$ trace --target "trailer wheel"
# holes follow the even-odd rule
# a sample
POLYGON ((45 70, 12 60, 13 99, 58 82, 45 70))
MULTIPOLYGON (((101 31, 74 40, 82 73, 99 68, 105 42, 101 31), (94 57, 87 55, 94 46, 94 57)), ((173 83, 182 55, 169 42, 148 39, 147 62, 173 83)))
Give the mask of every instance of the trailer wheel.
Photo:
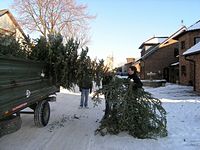
POLYGON ((34 112, 34 119, 35 125, 39 127, 43 127, 47 125, 50 117, 50 106, 48 102, 49 101, 44 100, 42 101, 40 101, 37 105, 34 112))

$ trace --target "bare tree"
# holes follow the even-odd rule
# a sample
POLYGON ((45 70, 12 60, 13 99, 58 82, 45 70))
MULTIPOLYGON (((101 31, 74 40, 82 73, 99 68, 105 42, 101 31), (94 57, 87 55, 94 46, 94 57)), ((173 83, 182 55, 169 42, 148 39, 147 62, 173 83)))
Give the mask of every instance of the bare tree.
POLYGON ((36 31, 40 32, 43 36, 47 37, 48 34, 61 33, 65 38, 71 37, 80 39, 83 44, 88 41, 88 39, 87 32, 89 28, 88 22, 91 18, 92 19, 96 17, 90 15, 86 12, 87 6, 85 5, 79 5, 74 1, 76 0, 14 0, 13 8, 14 8, 19 15, 19 21, 22 25, 25 28, 32 32, 32 31, 36 31))

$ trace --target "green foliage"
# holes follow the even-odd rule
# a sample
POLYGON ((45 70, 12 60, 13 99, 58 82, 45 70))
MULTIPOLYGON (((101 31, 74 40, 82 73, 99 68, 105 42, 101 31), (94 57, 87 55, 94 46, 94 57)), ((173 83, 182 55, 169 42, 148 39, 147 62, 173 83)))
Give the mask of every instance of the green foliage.
POLYGON ((4 37, 0 37, 0 54, 3 55, 8 55, 15 56, 21 58, 27 58, 27 57, 29 53, 29 49, 27 41, 23 41, 22 39, 21 43, 18 41, 16 41, 15 37, 11 36, 2 36, 4 37))
POLYGON ((78 77, 80 73, 79 70, 81 69, 80 62, 78 59, 79 55, 78 53, 79 45, 78 41, 73 41, 75 40, 71 39, 67 42, 66 47, 66 52, 65 69, 65 74, 63 82, 65 82, 65 87, 70 88, 68 87, 73 87, 73 85, 77 84, 79 79, 78 77))
POLYGON ((84 50, 84 48, 80 48, 80 43, 76 40, 72 39, 68 39, 65 45, 63 43, 63 39, 61 35, 59 34, 55 34, 57 35, 49 35, 48 40, 43 37, 35 41, 35 45, 32 50, 32 52, 29 59, 33 59, 45 62, 46 64, 47 71, 47 75, 53 79, 54 83, 68 89, 72 89, 75 85, 79 83, 79 81, 82 77, 85 70, 89 70, 90 75, 92 75, 93 79, 96 81, 100 81, 101 76, 99 75, 100 69, 101 68, 103 68, 103 62, 98 63, 96 60, 92 61, 88 55, 87 56, 89 50, 87 46, 84 50))
MULTIPOLYGON (((97 131, 101 132, 106 129, 106 131, 112 134, 118 134, 119 132, 126 131, 131 135, 138 138, 154 138, 158 136, 162 137, 167 135, 166 125, 167 123, 166 116, 166 112, 164 108, 163 108, 159 99, 153 97, 150 93, 146 92, 141 88, 135 88, 134 83, 127 79, 114 78, 109 84, 105 86, 97 92, 100 93, 105 94, 105 98, 106 97, 110 107, 108 117, 102 119, 100 127, 97 131)), ((99 101, 98 97, 93 99, 99 101)))
POLYGON ((109 69, 104 66, 104 60, 100 60, 99 63, 97 63, 95 71, 95 81, 98 87, 99 85, 100 87, 100 84, 101 80, 104 75, 108 70, 106 69, 109 69))
POLYGON ((78 68, 76 66, 79 55, 78 54, 79 45, 78 41, 73 39, 69 39, 66 44, 65 46, 63 43, 63 39, 61 35, 59 34, 55 34, 57 35, 49 35, 47 39, 43 37, 37 40, 35 45, 30 56, 31 59, 34 59, 45 62, 46 64, 47 71, 47 75, 53 79, 53 82, 66 88, 72 88, 74 84, 78 83, 77 82, 77 76, 76 76, 78 68))
POLYGON ((98 61, 96 60, 91 60, 89 56, 87 55, 89 50, 88 47, 84 48, 80 48, 80 44, 79 41, 72 38, 67 40, 65 46, 63 43, 63 38, 59 33, 54 35, 48 35, 48 39, 41 37, 37 39, 31 44, 23 43, 19 44, 19 42, 14 39, 14 37, 5 37, 0 39, 0 54, 5 55, 10 55, 23 58, 27 58, 32 60, 39 61, 46 64, 46 73, 45 71, 46 76, 50 78, 55 85, 59 86, 63 86, 64 88, 71 89, 77 84, 82 77, 85 70, 88 70, 88 73, 92 76, 93 80, 97 82, 100 86, 100 81, 104 72, 104 67, 103 60, 98 61))

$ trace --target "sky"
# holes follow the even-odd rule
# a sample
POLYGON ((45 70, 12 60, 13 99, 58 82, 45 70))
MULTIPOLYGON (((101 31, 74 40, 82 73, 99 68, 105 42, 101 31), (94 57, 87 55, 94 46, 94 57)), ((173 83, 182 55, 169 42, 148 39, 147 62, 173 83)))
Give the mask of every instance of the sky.
MULTIPOLYGON (((125 62, 127 57, 139 58, 141 49, 138 49, 141 44, 148 39, 154 36, 169 36, 178 30, 182 26, 181 20, 183 20, 183 24, 187 27, 191 25, 200 20, 200 15, 199 11, 200 1, 198 0, 131 0, 77 0, 77 4, 87 4, 88 8, 87 10, 90 15, 96 15, 96 19, 90 21, 90 30, 88 34, 90 35, 91 39, 90 43, 88 43, 89 51, 89 55, 93 58, 106 59, 106 56, 113 55, 114 59, 116 65, 122 62, 125 62)), ((0 9, 9 8, 9 6, 12 2, 12 0, 0 0, 0 9)))

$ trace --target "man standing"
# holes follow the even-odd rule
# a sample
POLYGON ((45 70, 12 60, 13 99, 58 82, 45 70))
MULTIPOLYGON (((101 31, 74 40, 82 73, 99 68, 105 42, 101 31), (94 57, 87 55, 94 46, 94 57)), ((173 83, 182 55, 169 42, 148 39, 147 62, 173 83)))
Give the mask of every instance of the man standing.
POLYGON ((88 105, 88 97, 90 92, 91 94, 92 90, 92 79, 88 73, 87 75, 86 71, 83 75, 83 76, 79 84, 79 89, 81 93, 81 95, 80 108, 83 108, 83 106, 88 109, 89 108, 88 105))

